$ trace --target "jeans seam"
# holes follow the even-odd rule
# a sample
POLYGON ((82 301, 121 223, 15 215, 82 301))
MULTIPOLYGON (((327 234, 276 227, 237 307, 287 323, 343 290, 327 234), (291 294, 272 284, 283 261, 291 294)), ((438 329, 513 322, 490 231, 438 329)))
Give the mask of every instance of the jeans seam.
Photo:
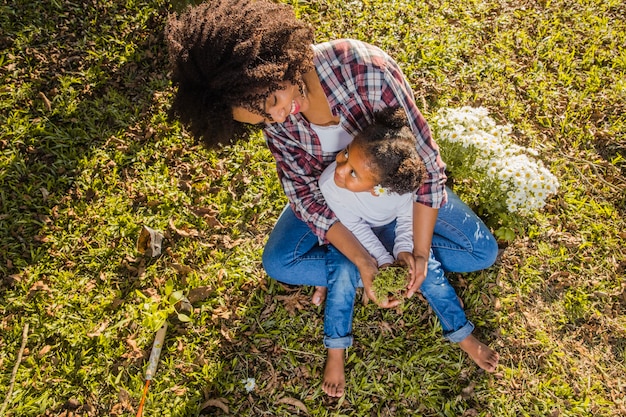
POLYGON ((443 248, 451 250, 455 250, 461 252, 466 252, 473 253, 473 246, 471 241, 459 228, 455 227, 451 224, 442 219, 438 219, 438 224, 447 229, 458 237, 461 242, 457 243, 463 243, 463 249, 459 248, 453 245, 446 245, 438 243, 434 241, 431 246, 433 248, 443 248))
MULTIPOLYGON (((302 242, 306 240, 306 238, 313 233, 309 231, 301 236, 296 245, 294 245, 294 250, 292 254, 292 258, 294 262, 298 262, 305 259, 314 259, 321 260, 327 258, 324 256, 312 256, 306 257, 308 256, 302 255, 298 256, 299 250, 300 245, 301 246, 302 242)), ((308 250, 305 254, 309 252, 308 250)))

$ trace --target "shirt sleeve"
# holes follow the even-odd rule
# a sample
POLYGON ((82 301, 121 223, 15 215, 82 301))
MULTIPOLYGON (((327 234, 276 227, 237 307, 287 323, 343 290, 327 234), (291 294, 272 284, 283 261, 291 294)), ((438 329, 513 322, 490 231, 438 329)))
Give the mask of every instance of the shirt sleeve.
POLYGON ((399 252, 407 252, 412 253, 413 249, 413 195, 409 194, 404 200, 403 204, 399 205, 396 220, 396 230, 395 228, 396 238, 394 244, 393 255, 397 260, 399 252))
POLYGON ((378 91, 379 99, 374 101, 374 112, 387 107, 400 105, 405 109, 410 126, 416 138, 418 153, 426 166, 427 176, 423 184, 416 193, 416 201, 433 208, 439 208, 444 205, 447 200, 445 189, 446 180, 445 165, 441 158, 438 146, 433 139, 430 129, 425 119, 417 107, 412 90, 398 65, 393 59, 383 52, 385 59, 384 64, 382 86, 378 91))
POLYGON ((327 243, 325 237, 328 230, 338 219, 328 206, 320 190, 318 180, 325 164, 297 144, 304 140, 310 140, 308 133, 300 131, 283 131, 278 134, 271 129, 265 129, 264 132, 267 144, 276 161, 276 167, 278 176, 284 191, 297 217, 306 222, 318 238, 320 244, 327 243))

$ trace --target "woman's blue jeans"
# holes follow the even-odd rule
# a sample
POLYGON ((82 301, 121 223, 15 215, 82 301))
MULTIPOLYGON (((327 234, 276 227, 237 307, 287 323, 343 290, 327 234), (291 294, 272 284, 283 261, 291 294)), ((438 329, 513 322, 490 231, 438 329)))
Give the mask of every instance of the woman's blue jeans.
MULTIPOLYGON (((328 290, 325 307, 324 326, 324 345, 328 348, 346 348, 352 345, 352 324, 356 288, 362 285, 358 270, 355 265, 331 245, 319 245, 317 238, 305 223, 296 217, 289 205, 280 216, 266 244, 263 255, 263 265, 268 275, 281 282, 292 285, 326 286, 328 290)), ((457 344, 472 333, 474 326, 467 318, 455 291, 446 278, 445 272, 470 272, 487 268, 495 262, 498 248, 494 237, 477 215, 453 193, 448 189, 448 202, 439 211, 433 236, 427 276, 419 289, 439 319, 446 339, 457 344)), ((395 237, 395 221, 373 230, 386 247, 391 248, 395 237)))

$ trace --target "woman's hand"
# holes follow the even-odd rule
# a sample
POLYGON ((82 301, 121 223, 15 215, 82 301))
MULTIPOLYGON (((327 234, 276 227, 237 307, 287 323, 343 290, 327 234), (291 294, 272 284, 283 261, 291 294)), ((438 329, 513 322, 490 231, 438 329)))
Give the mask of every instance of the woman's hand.
POLYGON ((414 259, 415 271, 412 278, 407 285, 407 298, 412 297, 420 288, 426 277, 428 269, 428 262, 431 251, 431 246, 433 233, 438 214, 438 209, 434 209, 426 206, 420 203, 415 202, 413 205, 413 241, 414 245, 412 254, 414 259))
POLYGON ((398 263, 408 268, 407 285, 408 289, 416 279, 417 277, 416 273, 415 262, 413 254, 409 252, 400 252, 397 257, 398 263))
POLYGON ((412 256, 413 260, 413 270, 410 276, 411 277, 407 285, 407 290, 406 297, 410 298, 418 291, 426 277, 428 265, 428 259, 422 256, 412 256))

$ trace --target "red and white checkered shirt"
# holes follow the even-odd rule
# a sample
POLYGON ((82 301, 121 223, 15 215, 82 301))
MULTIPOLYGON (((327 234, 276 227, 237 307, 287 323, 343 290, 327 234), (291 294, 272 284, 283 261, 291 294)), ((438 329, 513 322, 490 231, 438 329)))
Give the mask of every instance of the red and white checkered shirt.
MULTIPOLYGON (((434 208, 439 208, 446 202, 445 181, 445 165, 441 159, 437 145, 433 140, 427 123, 415 103, 412 90, 396 62, 380 48, 355 40, 342 39, 314 45, 314 64, 333 115, 339 116, 341 126, 353 136, 373 122, 374 113, 384 108, 402 106, 406 111, 410 126, 417 139, 417 149, 424 162, 428 174, 424 184, 418 191, 416 201, 434 208)), ((325 167, 335 160, 336 152, 323 152, 318 137, 302 114, 291 115, 282 123, 267 124, 263 130, 267 144, 275 158, 278 175, 284 190, 297 216, 307 223, 323 244, 327 230, 338 220, 326 204, 318 185, 318 180, 325 167)))

